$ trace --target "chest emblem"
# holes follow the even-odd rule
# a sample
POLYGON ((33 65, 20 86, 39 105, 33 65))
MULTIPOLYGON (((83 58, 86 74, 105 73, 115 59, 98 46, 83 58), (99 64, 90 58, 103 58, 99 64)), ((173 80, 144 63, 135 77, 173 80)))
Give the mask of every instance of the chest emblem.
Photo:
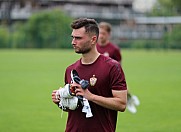
POLYGON ((95 85, 97 81, 97 79, 94 74, 93 77, 90 78, 90 84, 91 86, 95 86, 95 85))

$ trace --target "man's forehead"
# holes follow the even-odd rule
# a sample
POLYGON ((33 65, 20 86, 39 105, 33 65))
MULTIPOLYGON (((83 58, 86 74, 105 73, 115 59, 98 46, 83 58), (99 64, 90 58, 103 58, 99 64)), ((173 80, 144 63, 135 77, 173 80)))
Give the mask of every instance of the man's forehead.
POLYGON ((104 28, 99 28, 99 32, 106 32, 108 31, 104 28))
POLYGON ((80 28, 78 29, 74 29, 72 30, 72 34, 70 35, 75 36, 81 36, 85 34, 85 28, 80 28))

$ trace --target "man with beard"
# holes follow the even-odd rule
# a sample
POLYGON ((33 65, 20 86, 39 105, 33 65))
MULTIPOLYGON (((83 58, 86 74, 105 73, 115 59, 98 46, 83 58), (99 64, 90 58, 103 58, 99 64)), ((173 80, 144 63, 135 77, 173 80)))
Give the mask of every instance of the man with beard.
MULTIPOLYGON (((76 20, 71 24, 72 29, 72 44, 74 49, 76 53, 81 54, 81 58, 71 65, 66 68, 65 75, 65 87, 60 89, 66 89, 66 88, 70 89, 75 88, 74 97, 66 97, 65 93, 61 92, 58 94, 59 98, 57 98, 57 90, 52 91, 52 101, 56 104, 60 104, 61 99, 65 99, 67 103, 64 106, 66 105, 66 110, 68 113, 68 117, 66 127, 66 132, 91 132, 95 131, 102 132, 115 132, 116 130, 117 117, 118 111, 124 112, 126 108, 127 98, 127 88, 124 73, 119 62, 115 61, 115 60, 100 54, 97 50, 96 45, 98 39, 99 33, 99 29, 97 23, 94 19, 81 18, 76 20), (71 106, 72 99, 81 96, 89 102, 92 115, 87 117, 83 111, 84 103, 83 105, 79 104, 80 105, 73 110, 71 106), (73 81, 71 75, 72 70, 76 70, 80 78, 88 80, 90 85, 85 89, 79 84, 73 81)), ((64 102, 61 103, 64 104, 64 102)))

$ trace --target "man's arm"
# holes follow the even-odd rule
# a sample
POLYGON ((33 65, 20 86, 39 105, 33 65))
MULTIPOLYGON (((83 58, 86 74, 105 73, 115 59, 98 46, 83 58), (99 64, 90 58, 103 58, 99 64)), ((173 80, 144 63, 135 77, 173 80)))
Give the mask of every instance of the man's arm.
POLYGON ((124 112, 126 108, 127 98, 127 90, 112 90, 113 97, 105 97, 96 95, 91 93, 88 89, 84 90, 79 86, 77 84, 76 88, 77 86, 75 93, 76 91, 76 95, 80 95, 89 100, 90 101, 91 101, 103 107, 114 110, 124 112))
POLYGON ((91 101, 97 104, 106 108, 118 111, 124 112, 126 108, 127 98, 127 90, 117 91, 119 90, 112 90, 113 97, 105 97, 96 95, 92 95, 92 97, 90 101, 91 101))

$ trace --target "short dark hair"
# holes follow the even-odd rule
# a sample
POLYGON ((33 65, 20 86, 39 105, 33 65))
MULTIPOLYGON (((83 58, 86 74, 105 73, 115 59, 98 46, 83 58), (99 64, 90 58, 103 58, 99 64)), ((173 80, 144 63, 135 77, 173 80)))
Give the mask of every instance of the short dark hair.
POLYGON ((99 30, 97 22, 93 19, 84 18, 80 18, 78 19, 74 21, 73 21, 71 25, 72 29, 78 29, 84 27, 85 27, 85 32, 88 33, 95 33, 95 34, 98 38, 99 34, 99 30))

